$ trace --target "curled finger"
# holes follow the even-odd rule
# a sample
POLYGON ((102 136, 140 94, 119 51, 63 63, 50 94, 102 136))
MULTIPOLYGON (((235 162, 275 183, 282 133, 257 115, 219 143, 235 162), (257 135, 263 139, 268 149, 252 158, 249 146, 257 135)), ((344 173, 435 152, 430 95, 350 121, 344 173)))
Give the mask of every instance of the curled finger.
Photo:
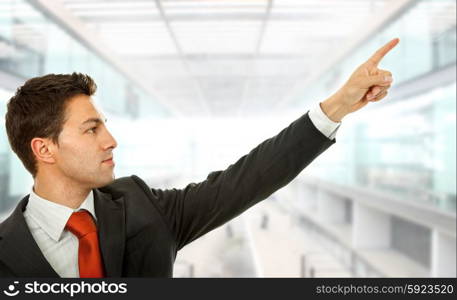
POLYGON ((387 89, 386 91, 385 89, 384 91, 380 93, 374 98, 368 101, 372 102, 376 102, 384 98, 385 98, 385 97, 388 93, 387 89))

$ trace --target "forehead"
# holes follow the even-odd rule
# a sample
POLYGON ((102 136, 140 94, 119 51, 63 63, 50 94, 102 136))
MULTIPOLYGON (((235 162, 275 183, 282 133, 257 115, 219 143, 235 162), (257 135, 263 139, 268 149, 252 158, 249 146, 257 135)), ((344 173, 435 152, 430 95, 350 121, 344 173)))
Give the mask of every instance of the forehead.
POLYGON ((78 95, 71 98, 67 103, 65 110, 65 116, 66 122, 73 123, 77 123, 78 125, 83 122, 89 118, 99 118, 104 119, 102 112, 97 108, 93 100, 90 96, 85 95, 81 94, 83 95, 78 95))

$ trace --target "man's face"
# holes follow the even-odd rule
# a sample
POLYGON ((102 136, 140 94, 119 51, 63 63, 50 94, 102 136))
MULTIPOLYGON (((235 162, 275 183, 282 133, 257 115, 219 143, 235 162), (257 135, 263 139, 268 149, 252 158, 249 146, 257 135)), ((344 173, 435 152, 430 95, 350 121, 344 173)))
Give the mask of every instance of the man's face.
POLYGON ((117 146, 116 140, 114 139, 105 126, 105 117, 96 109, 90 96, 84 95, 77 95, 68 102, 65 112, 65 121, 63 129, 58 138, 58 146, 55 147, 55 154, 56 166, 62 175, 74 182, 89 188, 94 188, 103 186, 108 184, 114 180, 114 163, 112 150, 117 146))

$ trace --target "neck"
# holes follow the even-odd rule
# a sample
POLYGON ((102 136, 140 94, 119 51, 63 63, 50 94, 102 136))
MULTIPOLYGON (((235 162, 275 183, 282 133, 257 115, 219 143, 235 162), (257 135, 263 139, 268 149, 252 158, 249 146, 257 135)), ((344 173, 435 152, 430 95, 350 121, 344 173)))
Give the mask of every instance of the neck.
POLYGON ((78 208, 84 201, 92 190, 90 188, 84 187, 77 183, 67 178, 60 176, 53 177, 51 176, 40 176, 38 173, 34 181, 34 185, 33 189, 36 194, 42 198, 68 207, 74 209, 78 208))

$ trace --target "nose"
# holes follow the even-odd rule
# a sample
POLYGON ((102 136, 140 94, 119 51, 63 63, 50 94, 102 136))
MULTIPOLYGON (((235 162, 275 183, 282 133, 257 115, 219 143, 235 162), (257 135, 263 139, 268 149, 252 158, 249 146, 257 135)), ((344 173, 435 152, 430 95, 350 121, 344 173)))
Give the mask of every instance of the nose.
POLYGON ((117 147, 117 145, 118 145, 116 140, 109 131, 110 130, 106 129, 106 136, 104 140, 103 146, 104 150, 113 149, 117 147))

